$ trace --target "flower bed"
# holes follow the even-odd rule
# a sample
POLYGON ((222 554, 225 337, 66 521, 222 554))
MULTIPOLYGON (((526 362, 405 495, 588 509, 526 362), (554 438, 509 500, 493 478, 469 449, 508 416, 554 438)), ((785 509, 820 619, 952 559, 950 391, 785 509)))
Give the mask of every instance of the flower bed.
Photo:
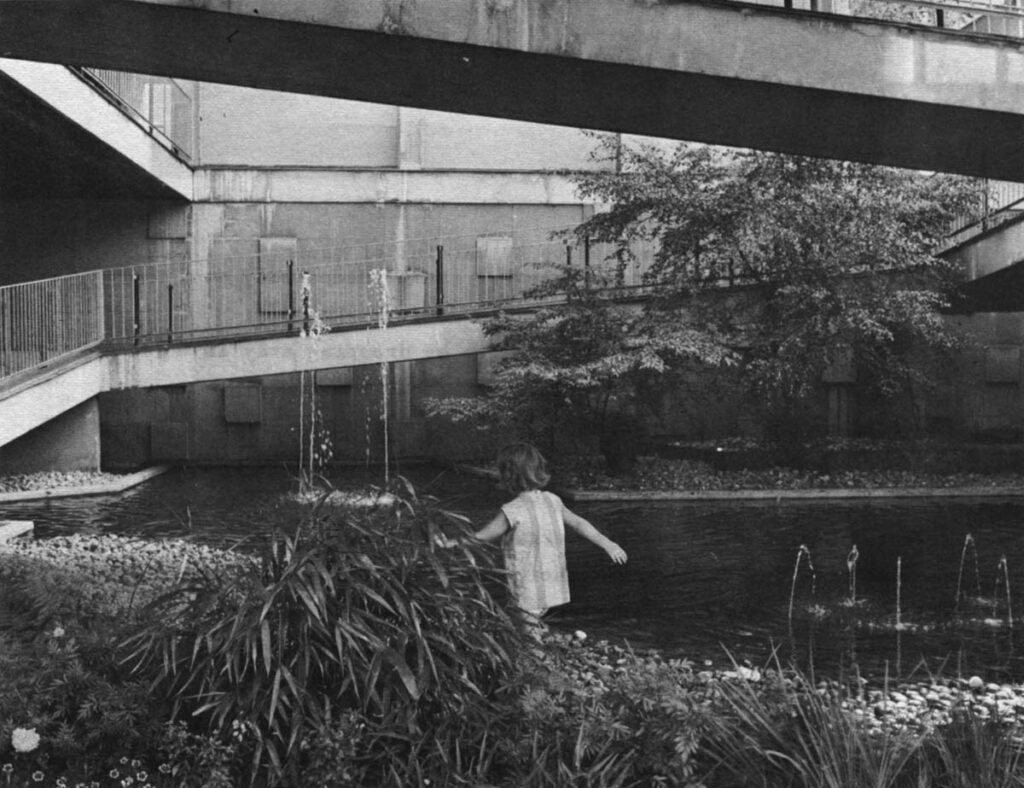
POLYGON ((167 720, 164 700, 152 694, 147 682, 130 676, 119 655, 120 639, 143 619, 144 606, 178 581, 211 572, 226 574, 245 565, 249 558, 179 540, 145 541, 114 536, 71 535, 44 540, 16 540, 0 545, 0 785, 150 785, 154 786, 231 785, 226 764, 230 754, 222 744, 167 720))

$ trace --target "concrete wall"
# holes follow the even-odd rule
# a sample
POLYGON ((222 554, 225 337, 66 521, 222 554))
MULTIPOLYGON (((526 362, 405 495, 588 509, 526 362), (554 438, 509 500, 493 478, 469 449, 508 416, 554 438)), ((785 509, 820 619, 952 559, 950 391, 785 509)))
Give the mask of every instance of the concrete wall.
POLYGON ((591 145, 579 129, 480 117, 206 83, 200 83, 198 93, 198 154, 193 163, 202 166, 286 167, 291 166, 436 169, 445 170, 537 170, 587 167, 586 154, 591 145))
POLYGON ((224 259, 259 253, 258 242, 261 237, 288 237, 297 239, 299 254, 318 255, 322 261, 364 260, 371 249, 394 249, 394 244, 402 244, 410 256, 425 255, 432 257, 437 243, 442 240, 475 250, 476 236, 488 234, 509 234, 518 242, 535 236, 535 229, 571 226, 583 220, 588 213, 582 205, 451 205, 375 203, 351 204, 249 203, 200 204, 193 207, 194 259, 224 259))
POLYGON ((436 271, 436 246, 444 245, 448 303, 473 301, 485 297, 486 280, 476 275, 476 241, 481 236, 508 235, 517 244, 547 240, 548 233, 537 228, 569 227, 583 220, 588 212, 582 205, 345 203, 329 204, 248 202, 196 204, 193 208, 193 274, 209 274, 211 282, 223 281, 221 277, 238 277, 237 297, 228 302, 212 296, 204 305, 200 291, 194 288, 191 315, 198 321, 211 319, 203 310, 230 310, 237 324, 256 323, 273 305, 274 298, 286 302, 287 259, 294 259, 296 270, 314 273, 316 307, 328 315, 369 312, 368 269, 382 267, 418 278, 418 286, 404 286, 407 296, 397 298, 393 306, 415 308, 434 302, 429 279, 436 271), (261 255, 261 239, 277 239, 293 252, 276 256, 261 255), (257 292, 254 288, 258 271, 263 283, 272 283, 257 292), (280 292, 274 296, 273 281, 280 292))
MULTIPOLYGON (((309 372, 303 381, 293 374, 155 388, 116 390, 99 395, 104 468, 114 470, 161 462, 184 462, 198 464, 299 464, 301 413, 308 419, 309 372)), ((388 373, 389 427, 389 454, 398 458, 487 456, 493 439, 426 423, 422 403, 425 396, 470 395, 483 392, 477 381, 476 355, 390 364, 388 373)), ((384 423, 381 417, 383 383, 379 364, 319 371, 316 376, 317 404, 337 462, 381 462, 384 455, 384 423)))
POLYGON ((12 442, 0 447, 0 475, 27 473, 52 470, 99 470, 101 463, 100 411, 97 400, 93 398, 79 405, 12 442))
POLYGON ((127 200, 40 200, 0 201, 0 285, 33 280, 85 271, 183 259, 187 252, 186 240, 188 205, 127 200))
POLYGON ((968 317, 957 318, 955 322, 969 338, 971 343, 964 351, 948 385, 941 390, 937 410, 946 409, 962 437, 1004 441, 1024 441, 1024 391, 1022 387, 1024 347, 1024 313, 979 313, 968 317))

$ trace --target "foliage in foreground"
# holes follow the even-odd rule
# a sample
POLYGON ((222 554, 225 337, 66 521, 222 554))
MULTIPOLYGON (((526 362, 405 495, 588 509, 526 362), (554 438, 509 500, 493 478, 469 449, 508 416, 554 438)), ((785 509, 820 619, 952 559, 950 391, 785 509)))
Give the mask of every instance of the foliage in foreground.
POLYGON ((126 676, 115 658, 119 642, 138 624, 141 606, 175 584, 177 578, 211 570, 228 573, 236 563, 236 556, 178 540, 147 542, 113 536, 72 535, 45 540, 16 540, 0 548, 0 784, 16 785, 93 784, 119 786, 126 777, 160 786, 226 786, 230 783, 230 748, 189 731, 182 726, 167 724, 167 704, 147 691, 145 683, 126 676), (17 750, 15 731, 29 731, 34 746, 17 750))
MULTIPOLYGON (((421 500, 390 512, 328 518, 273 541, 259 567, 223 556, 211 559, 222 575, 242 566, 241 580, 220 582, 202 571, 188 574, 181 590, 146 607, 146 616, 161 615, 130 643, 157 691, 116 669, 111 649, 85 648, 102 618, 106 644, 122 642, 136 624, 129 606, 120 608, 125 628, 115 632, 111 614, 123 601, 121 579, 146 575, 127 540, 60 541, 61 549, 38 542, 34 567, 78 566, 82 604, 71 598, 61 610, 71 618, 8 629, 0 637, 0 785, 63 784, 121 785, 126 778, 156 786, 226 786, 273 781, 303 785, 404 785, 581 786, 845 786, 950 786, 968 788, 1024 786, 1020 729, 962 714, 947 722, 909 726, 899 714, 886 722, 842 692, 823 694, 798 675, 779 670, 698 671, 689 663, 554 634, 524 651, 502 604, 490 592, 502 579, 485 548, 436 555, 430 551, 430 530, 453 521, 421 500), (26 728, 40 737, 29 751, 14 751, 26 728), (273 766, 272 748, 281 760, 279 770, 253 768, 261 746, 263 765, 273 766), (101 545, 107 558, 93 561, 101 545)), ((27 557, 0 552, 3 601, 30 599, 24 574, 9 571, 27 557)), ((195 546, 165 546, 161 587, 195 546)))
POLYGON ((275 534, 258 564, 241 580, 225 584, 212 577, 178 587, 149 606, 151 625, 127 643, 128 660, 137 675, 152 677, 155 691, 171 701, 173 718, 200 720, 207 734, 219 740, 235 735, 249 756, 248 774, 289 783, 303 770, 318 772, 329 784, 416 784, 448 774, 469 777, 486 767, 495 725, 501 716, 499 696, 513 668, 519 635, 494 590, 502 588, 503 576, 485 554, 435 555, 431 535, 447 513, 405 500, 396 512, 371 514, 352 511, 315 520, 292 534, 275 534))
POLYGON ((706 745, 715 766, 705 775, 706 785, 727 788, 754 785, 811 788, 899 788, 917 786, 948 786, 952 788, 1007 788, 1024 785, 1024 751, 1021 747, 1021 731, 1013 726, 976 718, 968 709, 956 709, 951 722, 933 727, 922 720, 919 725, 884 726, 872 729, 843 699, 825 696, 801 682, 770 675, 768 683, 726 682, 716 688, 717 713, 709 716, 706 745))

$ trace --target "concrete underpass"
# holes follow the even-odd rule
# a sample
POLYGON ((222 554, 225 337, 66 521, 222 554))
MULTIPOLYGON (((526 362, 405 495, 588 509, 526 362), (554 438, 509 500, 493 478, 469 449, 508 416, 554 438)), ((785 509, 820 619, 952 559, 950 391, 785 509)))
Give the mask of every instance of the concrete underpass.
POLYGON ((344 3, 322 0, 297 4, 258 0, 241 5, 230 0, 103 0, 6 0, 0 4, 0 56, 82 65, 415 107, 961 173, 1008 180, 1024 180, 1024 115, 1024 54, 1017 40, 902 24, 728 2, 632 2, 625 0, 520 0, 498 3, 487 0, 417 0, 344 3))

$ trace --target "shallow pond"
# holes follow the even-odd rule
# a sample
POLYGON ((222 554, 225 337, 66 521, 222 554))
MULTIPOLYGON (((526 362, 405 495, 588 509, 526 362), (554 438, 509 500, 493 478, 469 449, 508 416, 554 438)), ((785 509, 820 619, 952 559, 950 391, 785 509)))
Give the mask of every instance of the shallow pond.
MULTIPOLYGON (((602 552, 580 538, 567 539, 573 602, 551 615, 552 627, 618 640, 721 667, 732 658, 759 666, 776 658, 822 675, 859 672, 869 678, 979 674, 991 680, 1024 681, 1024 499, 934 499, 923 500, 723 503, 713 502, 580 504, 576 510, 625 547, 631 559, 625 567, 612 566, 602 552), (859 557, 849 563, 854 545, 859 557)), ((0 519, 33 519, 38 537, 78 531, 159 536, 190 536, 224 546, 278 523, 292 524, 304 509, 290 497, 296 483, 283 469, 253 469, 195 469, 174 471, 119 495, 0 504, 0 519)), ((493 514, 505 496, 493 483, 427 466, 402 469, 418 488, 479 523, 493 514)), ((346 472, 343 486, 379 480, 379 472, 346 472)))

